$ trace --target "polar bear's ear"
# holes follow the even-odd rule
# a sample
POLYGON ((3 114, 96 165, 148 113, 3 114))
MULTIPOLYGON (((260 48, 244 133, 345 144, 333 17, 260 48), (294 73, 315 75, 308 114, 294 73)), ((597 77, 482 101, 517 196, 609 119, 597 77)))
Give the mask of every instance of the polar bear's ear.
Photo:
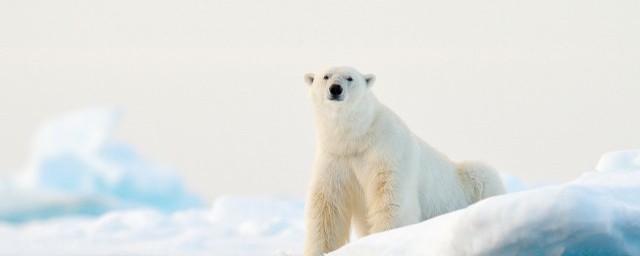
POLYGON ((375 76, 372 74, 368 74, 364 75, 364 78, 367 85, 367 87, 370 87, 374 84, 375 80, 375 76))
POLYGON ((312 73, 307 73, 306 75, 305 73, 304 79, 305 81, 309 86, 312 85, 312 84, 314 80, 314 74, 312 73))

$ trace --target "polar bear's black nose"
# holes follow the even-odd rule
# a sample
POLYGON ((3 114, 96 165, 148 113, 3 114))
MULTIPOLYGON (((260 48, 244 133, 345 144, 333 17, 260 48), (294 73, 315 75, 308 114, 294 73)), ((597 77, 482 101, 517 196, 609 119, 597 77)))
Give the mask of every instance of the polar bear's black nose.
POLYGON ((332 96, 339 96, 343 91, 342 87, 338 84, 332 84, 329 89, 330 92, 332 96))

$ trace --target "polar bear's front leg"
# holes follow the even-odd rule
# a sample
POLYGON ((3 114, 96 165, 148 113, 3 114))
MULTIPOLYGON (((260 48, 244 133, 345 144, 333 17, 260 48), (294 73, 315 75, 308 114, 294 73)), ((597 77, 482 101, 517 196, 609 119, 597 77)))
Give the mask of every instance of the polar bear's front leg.
POLYGON ((398 192, 395 187, 395 183, 391 176, 391 171, 387 170, 377 170, 370 186, 367 190, 367 200, 369 203, 369 211, 368 218, 370 225, 371 223, 370 233, 376 233, 392 229, 399 226, 399 217, 400 207, 397 195, 398 192))
POLYGON ((319 168, 314 171, 311 188, 308 195, 306 207, 306 239, 304 252, 306 256, 317 255, 330 252, 339 248, 348 242, 350 229, 350 224, 352 212, 351 193, 351 179, 344 170, 339 170, 335 168, 319 168))

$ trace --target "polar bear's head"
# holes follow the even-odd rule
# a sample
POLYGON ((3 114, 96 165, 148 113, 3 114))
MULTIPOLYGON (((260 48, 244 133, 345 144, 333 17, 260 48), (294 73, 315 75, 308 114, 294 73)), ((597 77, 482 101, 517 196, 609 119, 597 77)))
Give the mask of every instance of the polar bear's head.
POLYGON ((360 101, 368 92, 368 88, 375 82, 375 75, 364 75, 355 69, 350 67, 333 67, 317 73, 309 73, 305 75, 305 82, 310 86, 310 97, 312 102, 317 105, 329 105, 340 106, 360 101))

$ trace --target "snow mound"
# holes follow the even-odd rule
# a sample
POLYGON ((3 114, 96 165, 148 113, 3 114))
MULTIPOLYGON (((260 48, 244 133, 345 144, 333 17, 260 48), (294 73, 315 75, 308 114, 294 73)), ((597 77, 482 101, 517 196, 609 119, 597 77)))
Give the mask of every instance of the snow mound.
POLYGON ((519 192, 527 190, 535 189, 544 187, 554 185, 555 183, 548 181, 539 180, 537 181, 524 181, 519 177, 511 173, 507 172, 501 172, 500 175, 504 185, 507 193, 512 193, 519 192))
POLYGON ((34 221, 18 225, 0 224, 0 248, 1 254, 16 255, 196 255, 288 255, 292 251, 301 252, 303 242, 303 201, 267 198, 222 197, 214 202, 212 208, 184 210, 172 213, 163 213, 156 210, 135 210, 113 211, 96 218, 63 218, 34 221), (287 247, 287 251, 278 250, 287 247))
POLYGON ((637 153, 639 151, 629 150, 627 151, 617 151, 606 154, 602 156, 597 165, 595 170, 602 171, 640 171, 640 154, 637 153))
POLYGON ((564 185, 552 186, 490 198, 463 209, 431 219, 421 223, 373 235, 358 240, 329 255, 640 255, 640 172, 632 170, 638 170, 638 160, 640 155, 639 151, 616 152, 605 155, 598 165, 599 172, 588 172, 575 181, 564 185))
POLYGON ((151 208, 166 212, 170 212, 193 207, 202 206, 201 200, 185 188, 180 177, 173 170, 148 162, 140 156, 128 145, 113 139, 112 134, 120 119, 120 112, 112 108, 88 110, 52 119, 41 128, 36 137, 34 153, 27 169, 12 180, 0 182, 0 220, 16 222, 72 214, 97 215, 113 209, 151 208))

